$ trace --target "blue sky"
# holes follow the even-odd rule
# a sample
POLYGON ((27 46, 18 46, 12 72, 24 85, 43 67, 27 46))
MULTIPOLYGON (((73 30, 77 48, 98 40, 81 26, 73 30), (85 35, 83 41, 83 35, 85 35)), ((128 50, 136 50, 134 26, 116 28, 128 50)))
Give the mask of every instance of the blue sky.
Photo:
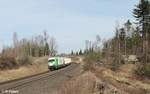
POLYGON ((58 46, 58 51, 61 52, 70 52, 73 48, 73 50, 77 50, 81 48, 84 48, 84 41, 87 40, 94 40, 97 34, 106 39, 112 37, 114 33, 114 29, 116 21, 120 23, 124 22, 128 19, 133 19, 132 14, 132 10, 134 7, 138 2, 138 0, 0 0, 0 48, 2 48, 2 45, 11 45, 12 43, 12 36, 13 32, 17 32, 19 37, 19 39, 24 38, 29 38, 35 35, 39 34, 43 32, 43 30, 47 30, 50 36, 52 36, 56 38, 58 46))

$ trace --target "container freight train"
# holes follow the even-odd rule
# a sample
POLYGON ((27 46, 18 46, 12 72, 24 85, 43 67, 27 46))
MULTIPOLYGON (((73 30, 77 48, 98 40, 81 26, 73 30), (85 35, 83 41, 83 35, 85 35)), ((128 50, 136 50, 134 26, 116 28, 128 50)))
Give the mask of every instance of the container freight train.
POLYGON ((65 66, 71 64, 71 58, 61 57, 50 57, 52 58, 48 58, 48 69, 50 70, 54 70, 65 66))

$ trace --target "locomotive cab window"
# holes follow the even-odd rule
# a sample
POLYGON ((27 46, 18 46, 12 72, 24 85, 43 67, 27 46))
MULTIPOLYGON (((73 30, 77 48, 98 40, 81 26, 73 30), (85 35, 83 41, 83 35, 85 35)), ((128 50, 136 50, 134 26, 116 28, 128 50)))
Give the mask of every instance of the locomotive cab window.
POLYGON ((51 62, 51 63, 55 61, 54 59, 47 61, 50 62, 51 62))

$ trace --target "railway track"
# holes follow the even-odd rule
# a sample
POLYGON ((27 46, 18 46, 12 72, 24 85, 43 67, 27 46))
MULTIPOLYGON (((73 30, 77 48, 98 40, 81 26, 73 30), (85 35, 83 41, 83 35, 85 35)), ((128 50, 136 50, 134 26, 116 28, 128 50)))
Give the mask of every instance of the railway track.
POLYGON ((12 94, 12 93, 7 91, 11 90, 15 91, 17 90, 18 92, 16 93, 23 94, 52 94, 49 92, 53 92, 52 91, 59 88, 60 84, 64 82, 64 81, 69 79, 73 76, 74 76, 79 73, 76 71, 78 71, 80 67, 79 68, 79 64, 76 64, 74 63, 64 68, 50 72, 47 71, 43 73, 37 75, 33 75, 28 77, 23 78, 14 80, 12 81, 1 83, 0 84, 0 94, 12 94), (5 92, 6 91, 8 92, 5 92))

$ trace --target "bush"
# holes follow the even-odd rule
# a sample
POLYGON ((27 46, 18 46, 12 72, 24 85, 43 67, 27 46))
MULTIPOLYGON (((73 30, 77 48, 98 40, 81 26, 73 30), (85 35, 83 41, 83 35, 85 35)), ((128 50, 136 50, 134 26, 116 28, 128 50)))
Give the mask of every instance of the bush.
POLYGON ((91 62, 86 62, 83 67, 84 71, 89 71, 94 70, 94 64, 91 62))
POLYGON ((138 65, 138 67, 135 71, 136 74, 142 76, 144 76, 150 78, 150 64, 148 63, 149 64, 138 65))
POLYGON ((0 69, 2 70, 7 69, 11 69, 19 67, 18 66, 16 59, 13 57, 6 56, 2 56, 1 58, 0 56, 0 69))
POLYGON ((21 56, 17 58, 18 64, 21 65, 30 65, 28 64, 32 65, 32 57, 28 56, 21 56))
POLYGON ((93 52, 86 54, 85 59, 86 62, 100 62, 101 58, 101 53, 93 52))
POLYGON ((114 71, 118 70, 118 69, 120 65, 121 64, 116 63, 118 62, 114 62, 110 64, 109 67, 112 71, 114 71))
POLYGON ((101 61, 101 54, 96 52, 92 52, 87 54, 86 53, 84 60, 86 63, 84 65, 84 70, 86 71, 90 70, 94 70, 94 66, 101 61))

